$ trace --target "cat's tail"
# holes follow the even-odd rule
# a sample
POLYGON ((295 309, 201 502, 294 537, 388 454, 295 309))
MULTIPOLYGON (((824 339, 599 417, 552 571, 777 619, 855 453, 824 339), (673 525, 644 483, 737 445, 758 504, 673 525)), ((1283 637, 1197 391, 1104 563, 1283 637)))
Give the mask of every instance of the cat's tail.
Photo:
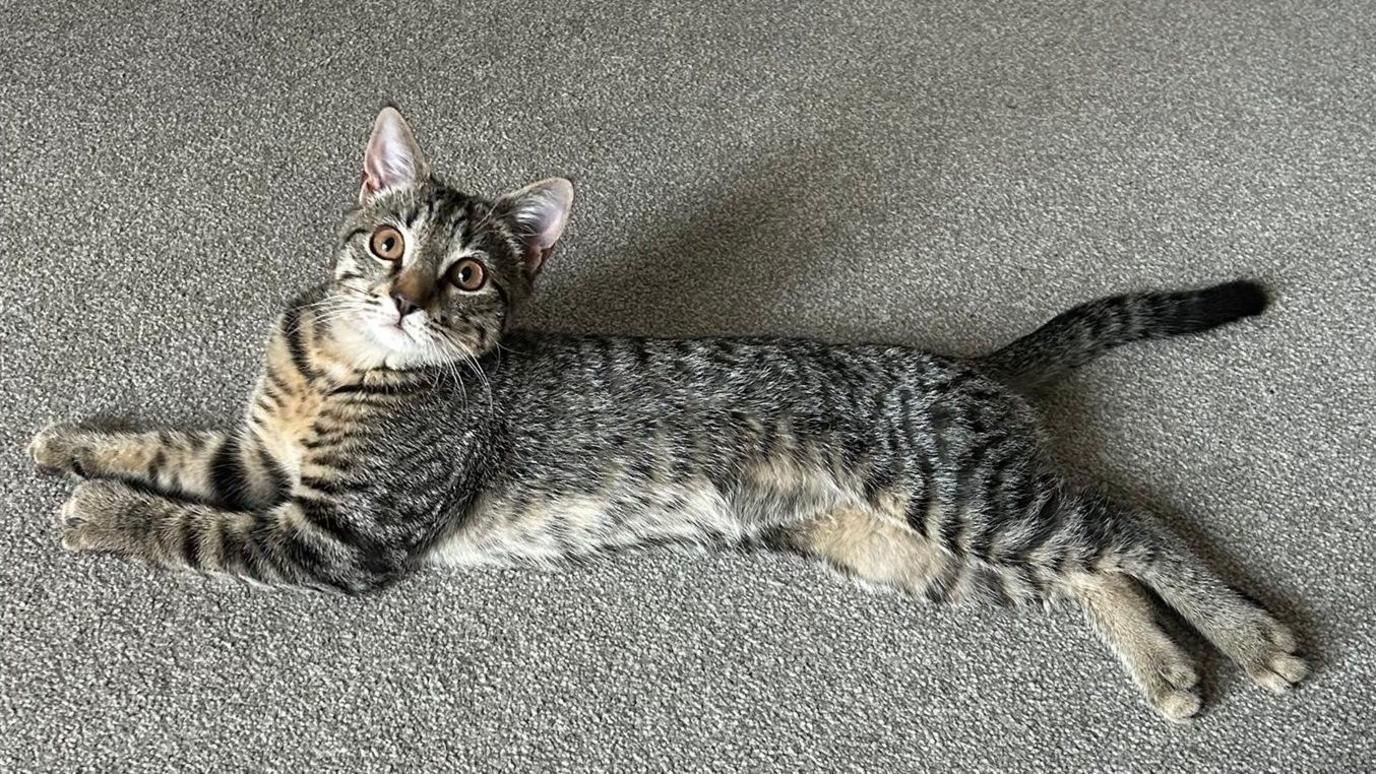
POLYGON ((978 367, 996 377, 1021 386, 1036 386, 1054 381, 1116 347, 1138 341, 1159 339, 1202 332, 1245 318, 1261 314, 1269 303, 1264 287, 1254 281, 1240 280, 1196 290, 1119 295, 1088 302, 1064 312, 1033 332, 996 351, 974 360, 978 367))

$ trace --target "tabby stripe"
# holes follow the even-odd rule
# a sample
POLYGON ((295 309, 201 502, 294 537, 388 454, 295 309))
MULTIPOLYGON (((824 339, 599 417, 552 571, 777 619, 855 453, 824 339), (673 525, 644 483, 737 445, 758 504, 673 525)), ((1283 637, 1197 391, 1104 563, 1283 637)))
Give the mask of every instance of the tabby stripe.
POLYGON ((284 321, 283 327, 291 363, 305 377, 309 380, 313 380, 319 374, 310 363, 302 338, 304 332, 300 307, 294 307, 288 311, 284 321))
POLYGON ((152 482, 156 484, 158 480, 158 475, 167 461, 167 456, 165 448, 160 447, 148 464, 146 472, 147 478, 152 482))
POLYGON ((254 569, 248 561, 247 549, 245 539, 238 531, 237 526, 221 521, 217 521, 212 524, 215 534, 216 542, 219 552, 219 569, 230 573, 237 567, 250 577, 257 578, 254 569))
POLYGON ((312 423, 311 431, 317 441, 323 441, 331 437, 337 437, 336 440, 340 440, 351 434, 357 434, 360 428, 350 428, 345 423, 331 420, 331 424, 321 418, 312 423))
POLYGON ((964 530, 964 521, 958 505, 948 519, 941 525, 940 536, 941 545, 953 555, 959 557, 963 555, 964 549, 962 542, 962 537, 964 530))
POLYGON ((353 417, 346 413, 341 413, 336 405, 327 405, 319 411, 318 416, 319 420, 325 420, 343 424, 353 425, 353 417))
POLYGON ((300 574, 284 564, 285 557, 273 537, 277 532, 276 525, 265 520, 261 520, 255 523, 250 533, 248 545, 255 549, 246 555, 251 560, 256 560, 260 576, 270 581, 291 582, 300 580, 300 574), (268 577, 268 570, 273 577, 268 577))
POLYGON ((1110 525, 1115 516, 1104 507, 1103 503, 1095 501, 1080 522, 1077 537, 1080 545, 1092 547, 1092 552, 1087 561, 1091 565, 1097 564, 1108 552, 1112 550, 1110 525))
POLYGON ((182 559, 189 568, 199 570, 203 561, 199 526, 194 519, 187 519, 183 524, 181 547, 182 559))
POLYGON ((395 407, 407 396, 384 393, 371 394, 359 393, 348 394, 338 397, 346 406, 356 411, 360 409, 387 409, 395 407))
POLYGON ((231 510, 239 510, 246 507, 245 490, 245 472, 240 455, 240 438, 232 433, 224 441, 211 460, 210 469, 212 489, 223 504, 231 510))
POLYGON ((927 418, 935 453, 938 459, 943 461, 948 457, 949 443, 948 433, 953 427, 955 418, 950 409, 945 403, 937 402, 930 407, 927 418))
POLYGON ((921 488, 909 499, 905 514, 907 522, 912 529, 930 539, 934 537, 928 527, 928 515, 932 508, 936 483, 934 479, 934 470, 930 461, 924 457, 918 457, 917 461, 919 476, 919 480, 913 483, 921 488))
POLYGON ((286 392, 271 373, 271 369, 268 370, 270 375, 262 384, 258 396, 259 401, 268 401, 268 409, 275 412, 286 405, 285 396, 286 392))
POLYGON ((394 385, 378 385, 359 382, 361 383, 341 385, 330 390, 328 394, 344 394, 355 393, 365 395, 385 395, 392 396, 417 393, 420 389, 415 385, 406 383, 394 385))
POLYGON ((280 547, 285 559, 300 568, 307 577, 323 580, 332 587, 337 587, 326 576, 333 567, 333 562, 307 537, 294 528, 285 528, 280 535, 280 547))
POLYGON ((332 468, 341 471, 348 469, 349 465, 349 461, 344 457, 340 455, 329 451, 318 452, 308 456, 304 461, 308 463, 320 467, 332 468))
POLYGON ((1006 506, 1005 511, 1011 518, 1026 519, 1040 495, 1042 490, 1038 488, 1041 480, 1029 477, 1025 472, 1014 485, 1015 494, 1011 503, 1001 503, 1001 506, 1006 506))
POLYGON ((280 409, 280 405, 276 404, 270 400, 266 391, 262 391, 256 397, 254 403, 255 408, 264 414, 271 415, 280 409))
POLYGON ((974 555, 983 558, 988 558, 997 534, 1008 526, 1007 517, 1020 515, 1002 510, 1001 494, 1005 483, 1005 474, 1010 462, 1006 456, 998 456, 990 462, 981 495, 981 500, 990 511, 990 517, 982 521, 978 530, 971 541, 970 552, 974 555))
POLYGON ((963 545, 964 538, 971 520, 964 506, 974 504, 971 495, 972 479, 976 471, 980 469, 988 452, 994 445, 1003 441, 1002 437, 989 438, 967 450, 958 460, 956 474, 956 489, 954 500, 956 505, 950 518, 942 525, 941 536, 942 543, 953 555, 962 556, 967 550, 963 545))
POLYGON ((898 423, 892 423, 880 456, 874 460, 865 488, 865 499, 874 506, 879 495, 891 489, 898 480, 904 469, 902 456, 909 453, 903 446, 898 423))
POLYGON ((327 433, 317 430, 315 437, 301 441, 301 446, 306 449, 314 450, 323 448, 332 447, 340 443, 349 434, 341 430, 334 431, 327 433))
POLYGON ((257 438, 256 450, 258 462, 263 471, 270 480, 272 488, 271 500, 278 501, 290 487, 290 481, 286 472, 275 457, 269 453, 261 438, 257 438))
MULTIPOLYGON (((973 475, 984 467, 989 453, 997 447, 1007 441, 1007 437, 1003 433, 985 437, 979 442, 965 450, 957 461, 957 472, 958 480, 966 487, 965 494, 969 494, 968 489, 973 475)), ((966 499, 962 497, 962 502, 966 499)))
POLYGON ((959 568, 954 562, 946 562, 935 575, 931 576, 924 590, 925 598, 933 602, 942 602, 949 599, 953 591, 959 575, 959 568))
POLYGON ((865 440, 848 434, 842 438, 842 459, 844 470, 849 473, 858 470, 860 461, 866 453, 868 446, 865 440))
POLYGON ((349 480, 333 481, 313 476, 302 475, 298 483, 326 495, 337 495, 360 490, 366 487, 349 480))
POLYGON ((1115 333, 1114 329, 1121 326, 1130 310, 1131 302, 1126 296, 1120 296, 1110 300, 1103 310, 1103 314, 1092 316, 1086 321, 1090 330, 1092 339, 1096 341, 1103 341, 1108 339, 1115 333))
POLYGON ((1035 526, 1034 530, 1018 545, 1009 549, 1013 562, 1026 562, 1031 554, 1051 539, 1061 526, 1061 517, 1062 497, 1057 489, 1051 489, 1047 494, 1036 514, 1033 518, 1035 526))
POLYGON ((269 362, 266 372, 267 381, 264 388, 275 390, 274 399, 281 403, 282 396, 288 395, 294 392, 289 385, 278 372, 275 363, 269 362))
POLYGON ((1012 606, 1013 601, 1004 588, 1003 580, 998 572, 990 568, 983 567, 974 571, 974 583, 981 593, 984 600, 997 606, 1004 607, 1012 606))
POLYGON ((989 521, 983 521, 969 542, 969 553, 973 556, 986 560, 989 556, 992 544, 996 535, 1005 525, 989 521))

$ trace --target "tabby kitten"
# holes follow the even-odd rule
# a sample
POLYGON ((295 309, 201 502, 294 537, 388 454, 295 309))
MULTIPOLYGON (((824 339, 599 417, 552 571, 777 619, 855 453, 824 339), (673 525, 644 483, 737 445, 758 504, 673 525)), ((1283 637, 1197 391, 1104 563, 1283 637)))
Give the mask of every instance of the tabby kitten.
POLYGON ((1035 416, 1017 389, 1052 379, 1120 344, 1206 330, 1262 311, 1267 299, 1257 284, 1236 282, 1197 291, 1120 296, 1079 306, 998 352, 969 362, 901 347, 768 339, 662 340, 510 330, 508 325, 564 230, 573 196, 569 181, 549 178, 491 201, 464 194, 431 176, 410 129, 390 107, 378 115, 366 150, 359 204, 344 217, 330 280, 294 301, 270 333, 265 364, 241 424, 231 431, 112 432, 58 423, 39 432, 30 449, 39 465, 85 477, 59 512, 63 546, 71 550, 112 552, 175 568, 232 574, 259 582, 363 593, 392 581, 423 562, 462 564, 552 563, 642 543, 671 541, 764 546, 809 555, 858 578, 932 600, 1025 604, 1069 600, 1079 603, 1155 709, 1170 720, 1187 720, 1200 710, 1197 662, 1156 623, 1149 588, 1268 690, 1284 693, 1308 673, 1289 628, 1210 572, 1188 547, 1158 521, 1066 483, 1050 461, 1035 416))

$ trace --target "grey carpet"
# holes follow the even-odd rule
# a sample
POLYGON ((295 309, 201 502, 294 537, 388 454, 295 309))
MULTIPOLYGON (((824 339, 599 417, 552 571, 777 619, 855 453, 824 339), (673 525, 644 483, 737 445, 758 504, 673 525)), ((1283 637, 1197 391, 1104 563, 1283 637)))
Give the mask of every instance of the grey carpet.
POLYGON ((826 4, 536 0, 520 3, 274 3, 232 12, 193 2, 5 2, 0 37, 0 332, 3 336, 0 555, 0 770, 502 770, 506 771, 1345 770, 1371 766, 1376 667, 1373 422, 1376 63, 1368 2, 863 2, 826 4), (41 422, 100 411, 150 422, 213 424, 233 416, 255 370, 264 328, 282 298, 322 276, 337 215, 355 193, 360 147, 373 112, 385 99, 403 106, 435 163, 471 189, 494 193, 553 172, 574 177, 580 194, 566 247, 556 256, 527 322, 557 328, 657 334, 773 333, 905 342, 951 352, 982 352, 1078 301, 1116 291, 1258 276, 1278 294, 1269 316, 1207 337, 1125 350, 1059 387, 1044 404, 1067 466, 1165 514, 1226 573, 1296 623, 1318 656, 1314 680, 1290 697, 1265 696, 1216 655, 1207 655, 1209 711, 1184 729, 1156 720, 1075 612, 940 609, 867 593, 796 559, 656 551, 565 572, 429 572, 369 599, 264 593, 59 551, 48 520, 70 485, 33 475, 21 448, 41 422))

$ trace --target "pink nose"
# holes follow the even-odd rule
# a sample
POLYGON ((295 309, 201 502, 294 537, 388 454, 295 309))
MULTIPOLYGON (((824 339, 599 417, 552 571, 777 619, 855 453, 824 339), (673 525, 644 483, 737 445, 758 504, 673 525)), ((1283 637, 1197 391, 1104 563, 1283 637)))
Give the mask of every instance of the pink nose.
POLYGON ((393 300, 399 313, 402 318, 413 312, 417 311, 421 309, 421 305, 403 291, 395 290, 390 294, 393 300))

